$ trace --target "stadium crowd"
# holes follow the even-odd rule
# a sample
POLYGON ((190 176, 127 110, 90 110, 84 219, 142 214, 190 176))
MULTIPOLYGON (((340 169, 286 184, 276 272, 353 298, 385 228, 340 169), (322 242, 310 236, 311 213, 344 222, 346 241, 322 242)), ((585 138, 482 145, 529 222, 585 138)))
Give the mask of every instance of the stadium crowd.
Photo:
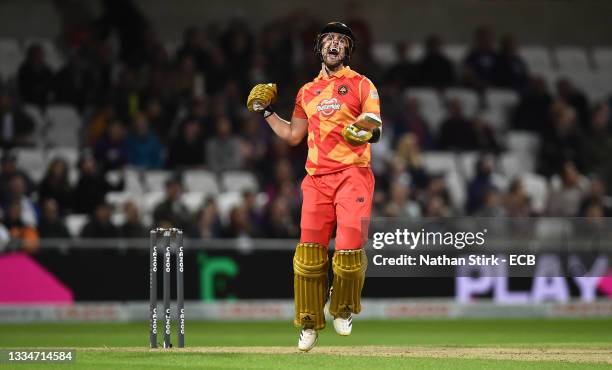
MULTIPOLYGON (((43 47, 31 43, 15 78, 4 86, 0 95, 0 141, 3 151, 0 173, 0 246, 12 245, 34 253, 41 238, 73 238, 63 220, 74 213, 91 216, 78 235, 89 238, 144 237, 152 225, 171 225, 182 227, 191 238, 234 238, 239 237, 294 238, 299 236, 300 183, 307 149, 305 143, 292 148, 275 137, 260 116, 247 113, 244 100, 253 83, 276 82, 282 92, 276 108, 286 116, 292 112, 294 92, 317 74, 320 67, 312 51, 313 41, 323 22, 297 13, 269 23, 256 32, 242 20, 185 29, 183 41, 175 49, 164 44, 153 26, 131 2, 107 2, 104 15, 87 23, 65 24, 60 39, 67 60, 56 72, 47 63, 43 47), (21 108, 27 104, 43 111, 52 103, 74 106, 85 124, 81 127, 77 176, 72 181, 70 163, 61 157, 50 158, 48 168, 41 181, 33 181, 26 168, 19 168, 16 148, 38 146, 34 120, 21 108), (181 202, 182 172, 197 169, 220 175, 228 171, 248 171, 256 176, 258 188, 244 191, 241 203, 232 207, 226 219, 221 217, 215 197, 204 197, 194 213, 181 202), (165 181, 165 196, 145 219, 140 202, 128 199, 119 208, 107 202, 107 193, 124 191, 125 179, 110 181, 108 173, 122 173, 125 169, 173 171, 173 175, 165 181), (123 213, 122 224, 114 224, 112 214, 123 213)), ((604 217, 612 214, 612 161, 608 160, 612 150, 610 101, 592 101, 568 79, 561 79, 552 90, 540 76, 533 74, 518 52, 517 40, 510 34, 497 38, 492 28, 480 27, 474 32, 473 43, 459 65, 444 54, 444 42, 436 33, 426 38, 420 60, 403 59, 384 67, 373 58, 373 41, 368 23, 355 15, 346 21, 357 37, 357 48, 350 66, 371 79, 380 91, 384 129, 383 140, 373 146, 373 168, 376 174, 374 216, 431 217, 469 215, 489 217, 550 216, 604 217), (535 178, 546 180, 537 200, 522 176, 503 175, 499 158, 508 151, 506 135, 510 130, 530 133, 540 143, 530 159, 535 162, 535 178), (404 90, 430 88, 443 98, 445 89, 470 88, 478 95, 477 110, 469 113, 460 98, 445 98, 440 122, 428 122, 418 96, 405 96, 404 90), (480 112, 487 108, 486 93, 491 89, 512 90, 519 96, 518 103, 505 113, 506 130, 491 124, 480 112), (427 167, 427 153, 445 153, 455 159, 469 153, 473 159, 459 178, 427 167), (459 201, 451 188, 455 185, 462 189, 466 196, 459 201)), ((410 43, 397 44, 397 55, 407 55, 410 43)))

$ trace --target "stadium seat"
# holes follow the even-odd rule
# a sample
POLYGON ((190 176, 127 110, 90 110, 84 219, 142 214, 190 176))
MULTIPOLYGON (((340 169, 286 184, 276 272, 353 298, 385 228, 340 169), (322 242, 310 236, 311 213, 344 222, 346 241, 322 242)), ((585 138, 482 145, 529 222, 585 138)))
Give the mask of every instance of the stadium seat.
POLYGON ((519 49, 519 55, 524 59, 528 66, 529 70, 531 74, 540 74, 540 73, 553 70, 553 65, 550 54, 546 48, 541 46, 524 46, 519 49))
POLYGON ((201 170, 190 170, 184 172, 183 177, 184 185, 186 191, 196 191, 203 192, 209 194, 219 194, 219 187, 217 181, 216 175, 212 172, 201 170))
POLYGON ((41 149, 19 148, 13 150, 17 158, 17 167, 22 170, 35 182, 39 182, 44 176, 47 169, 47 161, 42 150, 41 149))
POLYGON ((182 194, 181 199, 183 203, 188 209, 190 213, 196 213, 201 209, 205 199, 206 199, 206 193, 199 191, 189 191, 191 192, 186 192, 182 194))
POLYGON ((65 59, 63 55, 59 50, 53 40, 46 38, 27 38, 24 42, 24 54, 27 53, 27 49, 30 45, 35 43, 41 46, 45 55, 45 59, 50 68, 55 72, 59 70, 63 65, 65 63, 65 59))
POLYGON ((518 104, 519 100, 519 96, 517 92, 513 90, 505 89, 490 88, 486 90, 485 94, 485 98, 487 106, 492 109, 500 110, 507 114, 518 104))
POLYGON ((470 181, 475 175, 475 169, 476 163, 479 157, 479 152, 464 152, 457 155, 457 159, 458 163, 457 170, 460 175, 464 178, 466 182, 470 181))
POLYGON ((506 131, 508 126, 509 119, 507 114, 503 111, 499 109, 488 108, 478 113, 478 114, 496 133, 500 133, 506 131))
POLYGON ((53 145, 71 147, 78 147, 80 142, 80 136, 82 127, 82 123, 80 115, 74 107, 67 105, 52 105, 47 108, 46 116, 49 123, 47 134, 47 140, 48 144, 53 145))
POLYGON ((471 89, 459 88, 450 88, 445 91, 444 97, 445 96, 446 101, 450 101, 452 99, 458 99, 461 103, 463 110, 464 114, 468 117, 470 117, 477 113, 480 105, 478 96, 475 91, 471 89))
POLYGON ((167 40, 163 43, 165 51, 168 55, 169 59, 173 59, 174 56, 178 50, 181 46, 181 42, 176 40, 167 40))
POLYGON ((423 153, 422 157, 424 166, 427 172, 436 174, 452 172, 458 172, 457 165, 455 159, 455 155, 451 152, 445 152, 442 151, 438 152, 427 152, 423 153))
POLYGON ((377 43, 372 46, 372 55, 375 61, 384 66, 388 66, 393 64, 397 62, 398 58, 395 46, 391 43, 377 43))
POLYGON ((127 201, 131 201, 136 203, 136 205, 140 207, 141 200, 140 195, 125 191, 120 192, 110 192, 106 194, 105 199, 106 202, 111 205, 116 212, 122 211, 123 206, 127 201))
POLYGON ((152 214, 156 206, 162 202, 165 198, 165 191, 150 191, 143 194, 142 199, 142 212, 146 214, 152 214))
POLYGON ((590 101, 595 102, 599 102, 607 99, 612 92, 612 71, 599 71, 595 72, 587 71, 574 71, 573 74, 565 74, 570 80, 576 86, 586 94, 590 101))
POLYGON ((533 172, 534 168, 534 158, 531 156, 521 152, 505 152, 498 158, 499 162, 499 166, 501 173, 510 178, 514 178, 528 172, 533 172))
POLYGON ((406 98, 412 97, 418 100, 420 104, 421 113, 427 122, 430 129, 434 135, 438 132, 440 124, 445 116, 446 109, 438 94, 435 89, 427 88, 413 88, 405 90, 404 97, 406 98))
POLYGON ((113 185, 119 185, 122 179, 124 182, 124 186, 123 191, 134 194, 141 194, 143 191, 143 187, 141 183, 141 172, 134 169, 129 168, 122 170, 116 170, 108 171, 105 176, 106 180, 113 185))
POLYGON ((229 219, 229 215, 231 211, 234 207, 238 206, 243 202, 243 197, 241 193, 237 191, 222 192, 216 199, 220 219, 223 224, 228 224, 229 219))
POLYGON ((16 76, 19 67, 23 59, 22 51, 17 41, 13 39, 2 38, 0 41, 0 78, 5 81, 16 76))
POLYGON ((65 223, 68 230, 70 234, 74 237, 78 237, 80 234, 83 228, 88 221, 88 216, 84 214, 70 214, 66 216, 65 223))
POLYGON ((457 171, 450 171, 445 174, 444 178, 454 207, 459 210, 463 210, 467 198, 466 191, 465 180, 461 177, 457 171))
POLYGON ((221 186, 224 191, 233 191, 242 192, 247 190, 257 192, 258 190, 258 183, 256 178, 254 174, 250 172, 242 171, 226 171, 221 176, 221 186))
POLYGON ((595 65, 599 71, 612 70, 612 47, 598 47, 593 49, 593 58, 595 65))
POLYGON ((121 211, 122 212, 115 212, 111 214, 111 223, 116 226, 122 226, 126 221, 126 215, 125 213, 121 211))
POLYGON ((535 235, 536 239, 551 239, 560 241, 573 234, 573 226, 571 221, 566 219, 558 218, 541 218, 536 220, 535 235))
POLYGON ((52 159, 58 157, 62 158, 68 162, 69 166, 76 167, 78 162, 79 156, 79 149, 72 147, 55 147, 47 150, 47 158, 52 159))
POLYGON ((172 176, 172 172, 168 171, 155 170, 151 171, 144 171, 144 186, 145 190, 150 191, 161 191, 165 189, 165 182, 172 176))
POLYGON ((463 62, 463 61, 466 56, 468 49, 467 45, 463 44, 448 44, 443 46, 444 53, 451 61, 457 65, 463 62))
POLYGON ((558 67, 561 72, 568 71, 588 71, 591 69, 590 66, 586 51, 582 48, 576 47, 557 47, 554 51, 558 67))
POLYGON ((37 147, 43 147, 45 143, 45 139, 47 126, 46 121, 43 114, 41 110, 38 106, 30 104, 24 104, 22 107, 23 112, 33 121, 35 126, 32 138, 37 147))
POLYGON ((507 146, 508 150, 512 152, 525 153, 531 156, 535 156, 539 149, 540 141, 539 137, 535 134, 531 132, 525 131, 511 131, 506 135, 507 139, 507 146))
POLYGON ((531 202, 531 209, 535 212, 539 214, 543 213, 546 208, 546 204, 548 200, 548 184, 547 180, 543 176, 533 173, 523 173, 521 176, 521 181, 527 194, 529 195, 531 202))

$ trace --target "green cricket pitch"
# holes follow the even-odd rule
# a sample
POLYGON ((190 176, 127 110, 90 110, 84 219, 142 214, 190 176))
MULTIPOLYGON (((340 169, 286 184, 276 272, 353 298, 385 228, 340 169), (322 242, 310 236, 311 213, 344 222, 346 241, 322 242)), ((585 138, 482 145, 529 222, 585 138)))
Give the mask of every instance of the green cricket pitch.
POLYGON ((18 369, 36 368, 105 369, 165 369, 172 368, 215 369, 419 369, 462 369, 485 368, 515 369, 612 368, 612 318, 602 319, 515 319, 417 320, 355 321, 353 333, 350 337, 341 337, 335 334, 331 324, 321 333, 318 346, 309 353, 301 353, 296 349, 297 331, 287 322, 186 322, 186 349, 148 349, 148 323, 11 324, 0 327, 0 348, 76 348, 76 360, 70 364, 20 364, 14 367, 18 369))

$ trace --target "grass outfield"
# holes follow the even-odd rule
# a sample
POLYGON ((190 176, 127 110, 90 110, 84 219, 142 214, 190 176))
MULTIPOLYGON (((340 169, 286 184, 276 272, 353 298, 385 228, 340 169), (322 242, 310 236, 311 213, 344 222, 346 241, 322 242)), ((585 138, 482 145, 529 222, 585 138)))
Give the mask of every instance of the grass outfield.
MULTIPOLYGON (((172 367, 182 368, 249 369, 353 369, 448 368, 456 369, 489 368, 509 369, 608 368, 612 367, 612 318, 593 320, 518 320, 458 320, 356 321, 352 337, 338 337, 330 326, 320 335, 318 347, 306 355, 296 350, 297 331, 287 322, 222 323, 214 322, 186 322, 186 349, 148 350, 148 323, 48 324, 12 324, 0 326, 0 348, 52 347, 77 349, 77 360, 68 368, 162 369, 172 367)), ((65 364, 47 365, 21 364, 16 368, 66 368, 65 364)))

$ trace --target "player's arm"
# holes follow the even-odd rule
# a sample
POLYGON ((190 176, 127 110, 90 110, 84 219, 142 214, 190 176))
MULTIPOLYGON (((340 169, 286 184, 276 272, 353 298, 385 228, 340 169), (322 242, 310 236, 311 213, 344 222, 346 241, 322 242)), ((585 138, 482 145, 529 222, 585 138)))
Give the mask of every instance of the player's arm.
POLYGON ((307 133, 308 123, 307 119, 297 117, 293 116, 290 122, 282 118, 275 113, 273 113, 265 119, 276 135, 283 139, 290 145, 295 145, 299 144, 307 133))
POLYGON ((361 104, 361 108, 362 114, 358 116, 355 121, 343 129, 342 134, 345 140, 353 146, 357 146, 369 143, 375 143, 380 140, 382 133, 382 122, 380 114, 380 103, 378 94, 376 89, 372 82, 367 78, 363 78, 359 84, 359 97, 361 104))
POLYGON ((277 94, 277 89, 275 84, 257 84, 251 91, 247 100, 247 108, 251 111, 261 113, 276 135, 288 142, 288 144, 293 145, 299 144, 307 133, 308 123, 306 115, 301 106, 301 88, 296 101, 296 108, 290 122, 282 118, 275 113, 271 105, 276 100, 277 94))

